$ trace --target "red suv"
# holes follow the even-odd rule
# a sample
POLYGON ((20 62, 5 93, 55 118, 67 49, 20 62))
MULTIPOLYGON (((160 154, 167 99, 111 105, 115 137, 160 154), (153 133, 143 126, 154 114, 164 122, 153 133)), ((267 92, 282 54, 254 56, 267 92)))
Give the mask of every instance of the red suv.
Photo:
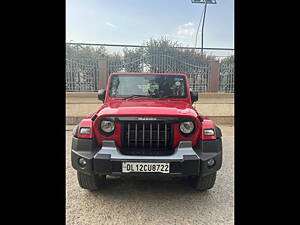
POLYGON ((214 186, 217 171, 222 167, 222 147, 221 130, 208 118, 198 113, 192 105, 198 98, 198 93, 190 90, 188 80, 185 74, 153 73, 113 73, 109 76, 107 90, 99 90, 98 97, 104 103, 97 111, 83 119, 73 130, 72 149, 71 155, 73 168, 77 170, 79 185, 83 188, 91 190, 99 189, 104 183, 107 175, 127 176, 131 175, 138 176, 150 176, 188 177, 194 187, 199 190, 207 190, 214 186))

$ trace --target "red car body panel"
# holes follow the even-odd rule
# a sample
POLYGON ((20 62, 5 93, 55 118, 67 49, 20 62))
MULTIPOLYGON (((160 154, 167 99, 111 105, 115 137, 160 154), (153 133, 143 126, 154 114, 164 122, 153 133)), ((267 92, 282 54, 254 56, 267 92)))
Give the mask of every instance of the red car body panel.
POLYGON ((87 138, 96 137, 97 143, 102 146, 102 140, 114 140, 117 146, 121 148, 121 124, 116 123, 114 134, 108 137, 102 135, 98 129, 101 118, 105 117, 122 116, 148 116, 153 117, 157 116, 162 117, 191 117, 195 122, 196 130, 192 137, 185 137, 180 134, 179 129, 179 123, 173 124, 174 132, 173 148, 177 147, 180 141, 188 140, 193 142, 193 146, 197 144, 198 139, 216 139, 216 136, 204 136, 203 131, 204 128, 215 128, 215 124, 206 117, 200 114, 193 108, 189 91, 187 91, 187 98, 170 98, 166 99, 148 98, 133 98, 124 100, 120 98, 111 98, 109 95, 111 75, 124 75, 128 74, 143 75, 170 75, 183 76, 186 81, 186 90, 190 90, 188 80, 185 74, 161 73, 112 73, 109 78, 107 88, 104 104, 100 107, 98 111, 86 117, 79 125, 79 127, 85 127, 90 126, 92 131, 91 135, 81 135, 81 138, 87 138), (201 116, 204 120, 201 124, 197 116, 201 116), (90 118, 97 115, 96 119, 94 121, 90 118))
POLYGON ((128 116, 132 115, 137 116, 187 116, 197 117, 197 113, 191 106, 191 105, 183 101, 175 100, 174 101, 170 100, 158 100, 147 98, 143 99, 139 98, 137 99, 130 99, 123 101, 116 101, 110 102, 104 105, 101 110, 97 113, 98 116, 105 115, 109 115, 128 116))

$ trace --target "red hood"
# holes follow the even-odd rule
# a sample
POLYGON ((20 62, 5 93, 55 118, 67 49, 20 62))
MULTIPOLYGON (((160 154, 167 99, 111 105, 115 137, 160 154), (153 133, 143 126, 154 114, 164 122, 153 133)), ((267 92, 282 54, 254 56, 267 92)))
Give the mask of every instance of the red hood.
POLYGON ((184 101, 176 100, 159 100, 137 99, 133 99, 125 101, 116 101, 104 104, 97 113, 99 117, 103 115, 108 116, 184 116, 188 116, 197 117, 197 113, 190 104, 184 101))

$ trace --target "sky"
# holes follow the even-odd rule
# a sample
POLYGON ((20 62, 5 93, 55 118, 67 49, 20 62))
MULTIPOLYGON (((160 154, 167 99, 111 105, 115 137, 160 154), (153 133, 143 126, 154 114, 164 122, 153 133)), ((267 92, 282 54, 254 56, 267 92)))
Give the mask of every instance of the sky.
MULTIPOLYGON (((118 44, 126 44, 141 45, 152 38, 157 39, 163 37, 179 43, 183 46, 195 47, 196 30, 205 4, 200 4, 192 3, 191 0, 66 0, 66 42, 118 44)), ((204 47, 209 48, 234 48, 234 0, 217 0, 217 4, 207 5, 206 17, 204 31, 204 47)), ((197 47, 201 47, 201 26, 198 35, 197 47)))

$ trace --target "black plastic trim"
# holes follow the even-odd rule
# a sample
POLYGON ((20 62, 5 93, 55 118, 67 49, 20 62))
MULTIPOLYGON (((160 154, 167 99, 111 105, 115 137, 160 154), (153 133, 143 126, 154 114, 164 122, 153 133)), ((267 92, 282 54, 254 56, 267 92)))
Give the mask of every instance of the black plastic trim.
MULTIPOLYGON (((156 154, 158 155, 170 155, 174 153, 174 152, 172 148, 173 143, 174 139, 174 128, 172 123, 170 123, 170 140, 168 146, 166 148, 170 151, 166 151, 165 154, 162 153, 164 152, 160 152, 163 154, 156 154)), ((123 147, 125 144, 125 139, 124 141, 125 135, 125 130, 124 123, 121 123, 121 143, 123 147)), ((132 155, 126 153, 126 148, 121 148, 120 150, 122 154, 127 155, 132 155)), ((145 123, 148 122, 150 121, 145 121, 145 123)), ((139 154, 142 155, 147 155, 145 154, 139 154)), ((129 122, 127 121, 122 121, 125 122, 129 122)), ((134 148, 131 150, 134 151, 134 148)), ((133 121, 128 121, 131 122, 133 121)), ((130 149, 129 147, 128 149, 130 149)))
POLYGON ((221 168, 222 164, 222 152, 214 153, 202 153, 204 152, 200 153, 200 175, 202 176, 206 176, 215 172, 221 168), (207 163, 209 159, 214 159, 215 161, 215 162, 214 166, 210 167, 209 167, 207 163))
POLYGON ((220 138, 216 138, 218 139, 206 140, 200 140, 199 138, 197 145, 193 148, 195 152, 199 155, 201 152, 210 153, 217 153, 222 152, 222 139, 220 138))
POLYGON ((93 155, 95 154, 88 152, 77 152, 73 150, 72 149, 71 156, 71 161, 73 168, 77 170, 88 174, 92 174, 94 170, 93 165, 93 155), (85 167, 81 167, 78 162, 80 158, 84 158, 86 160, 86 164, 85 167))
MULTIPOLYGON (((166 176, 176 174, 183 176, 191 176, 195 175, 206 176, 215 172, 221 168, 222 164, 222 138, 218 138, 214 140, 199 140, 197 145, 193 149, 197 155, 184 155, 182 161, 170 161, 170 174, 163 174, 166 176), (215 161, 215 165, 210 168, 207 164, 208 160, 213 158, 215 161)), ((82 172, 90 174, 101 174, 108 175, 114 172, 121 173, 121 167, 122 161, 128 161, 126 160, 112 160, 110 154, 96 154, 100 149, 95 140, 96 139, 82 139, 73 137, 72 142, 72 164, 73 168, 82 172), (80 167, 78 163, 79 158, 85 158, 88 164, 83 168, 80 167)), ((136 159, 137 160, 131 160, 129 161, 157 162, 162 160, 140 160, 136 159)), ((137 173, 131 175, 142 175, 137 173)), ((169 160, 163 160, 167 162, 169 160)))
POLYGON ((217 138, 221 138, 222 136, 222 134, 221 129, 217 126, 215 126, 216 136, 217 138))
POLYGON ((111 158, 109 154, 99 154, 95 160, 94 158, 94 171, 98 173, 105 174, 105 175, 113 173, 112 172, 112 161, 110 160, 111 158))
POLYGON ((201 123, 202 122, 205 120, 200 116, 197 117, 201 123))
POLYGON ((219 138, 218 138, 214 140, 203 140, 202 143, 202 152, 221 152, 222 150, 222 140, 219 138))
MULTIPOLYGON (((78 124, 74 127, 76 128, 75 131, 75 136, 73 133, 73 137, 77 137, 79 130, 79 124, 78 124)), ((73 132, 73 131, 72 130, 72 132, 73 132)))
MULTIPOLYGON (((183 157, 183 161, 179 161, 175 162, 170 160, 170 174, 164 174, 164 176, 175 174, 179 174, 182 176, 189 176, 196 175, 205 176, 215 172, 221 168, 222 162, 222 152, 210 153, 198 152, 199 158, 194 155, 186 155, 183 157), (215 160, 215 165, 212 167, 208 167, 207 161, 212 158, 215 160)), ((72 151, 72 165, 74 169, 90 174, 98 174, 109 175, 114 172, 122 174, 122 161, 129 161, 127 160, 117 160, 112 161, 109 154, 98 154, 96 158, 94 153, 88 153, 85 155, 81 152, 72 151), (85 168, 81 168, 78 163, 78 158, 86 158, 87 164, 85 168)), ((129 160, 132 161, 154 162, 157 160, 129 160)), ((137 173, 136 173, 130 175, 134 175, 142 175, 137 173)), ((143 176, 147 174, 142 174, 143 176)))
POLYGON ((94 114, 91 118, 92 122, 93 121, 97 118, 97 114, 94 114))
POLYGON ((183 158, 184 160, 182 164, 183 171, 181 172, 185 175, 198 175, 200 172, 200 161, 196 155, 184 155, 183 158))
POLYGON ((90 139, 78 138, 73 136, 72 141, 72 149, 75 151, 87 151, 94 152, 98 145, 95 139, 90 139))

